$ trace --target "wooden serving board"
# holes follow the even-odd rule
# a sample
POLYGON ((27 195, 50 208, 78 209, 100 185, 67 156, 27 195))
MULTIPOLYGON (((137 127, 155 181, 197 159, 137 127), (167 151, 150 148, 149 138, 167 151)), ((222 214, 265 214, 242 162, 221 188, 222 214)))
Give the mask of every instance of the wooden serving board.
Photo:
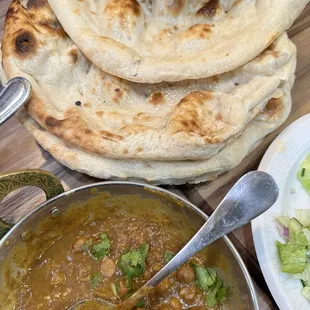
MULTIPOLYGON (((289 36, 298 47, 298 61, 295 85, 293 89, 293 105, 292 112, 288 120, 280 129, 268 136, 255 152, 250 155, 235 169, 221 176, 214 181, 197 185, 186 185, 175 188, 181 191, 193 202, 209 214, 214 210, 220 201, 239 177, 249 170, 256 169, 261 158, 268 146, 278 133, 295 120, 305 114, 310 113, 310 3, 289 31, 289 36)), ((50 171, 60 178, 66 189, 72 188, 99 181, 98 180, 68 169, 57 162, 49 154, 39 147, 32 137, 13 116, 9 121, 0 127, 0 172, 10 171, 27 168, 39 168, 50 171)), ((249 225, 229 235, 242 256, 255 282, 258 294, 260 309, 273 309, 277 308, 267 288, 257 262, 250 226, 249 225)), ((44 200, 44 195, 40 190, 30 187, 15 192, 5 199, 0 205, 0 217, 9 222, 17 222, 24 214, 44 200)), ((3 25, 9 0, 0 0, 0 37, 2 37, 3 25)))

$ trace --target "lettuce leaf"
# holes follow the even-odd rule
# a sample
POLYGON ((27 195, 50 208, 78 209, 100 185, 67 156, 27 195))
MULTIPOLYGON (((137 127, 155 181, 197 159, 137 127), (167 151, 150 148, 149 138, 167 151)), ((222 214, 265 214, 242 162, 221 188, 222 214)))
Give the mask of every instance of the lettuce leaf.
POLYGON ((281 244, 278 240, 277 245, 278 251, 282 264, 282 270, 283 272, 293 274, 300 273, 304 272, 304 271, 306 264, 306 259, 307 247, 303 245, 299 244, 281 244))
POLYGON ((310 153, 303 162, 302 161, 301 168, 297 174, 298 178, 302 184, 305 189, 306 189, 309 194, 310 192, 310 153))
POLYGON ((305 286, 302 291, 302 295, 307 299, 310 301, 310 288, 309 286, 305 286))

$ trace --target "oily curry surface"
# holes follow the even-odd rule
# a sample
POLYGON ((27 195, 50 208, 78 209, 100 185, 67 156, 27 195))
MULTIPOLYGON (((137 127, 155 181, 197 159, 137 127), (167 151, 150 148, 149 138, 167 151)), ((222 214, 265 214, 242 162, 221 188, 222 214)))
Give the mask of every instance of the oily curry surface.
MULTIPOLYGON (((18 277, 13 276, 12 258, 6 269, 6 280, 14 291, 15 309, 24 310, 49 309, 67 309, 75 303, 86 298, 98 297, 115 304, 121 303, 143 285, 173 257, 193 235, 197 229, 192 227, 183 215, 172 208, 163 208, 161 203, 152 199, 145 199, 132 195, 113 197, 102 193, 84 203, 72 206, 58 218, 49 218, 42 222, 37 229, 31 232, 31 236, 24 246, 16 250, 13 255, 15 267, 19 265, 18 277)), ((221 276, 221 267, 227 268, 227 263, 216 248, 211 247, 201 252, 180 268, 136 304, 133 309, 191 309, 196 310, 220 308, 228 302, 231 283, 225 283, 221 276)), ((100 309, 100 307, 84 305, 83 309, 100 309)))

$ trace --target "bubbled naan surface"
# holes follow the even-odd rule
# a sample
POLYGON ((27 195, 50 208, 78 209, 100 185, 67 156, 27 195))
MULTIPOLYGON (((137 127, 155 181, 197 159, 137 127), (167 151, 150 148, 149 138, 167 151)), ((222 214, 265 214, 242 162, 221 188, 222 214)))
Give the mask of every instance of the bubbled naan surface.
POLYGON ((248 125, 265 107, 269 99, 282 97, 281 87, 294 74, 296 57, 296 48, 284 33, 267 49, 251 62, 231 72, 206 79, 188 80, 173 83, 167 82, 156 84, 138 84, 121 79, 104 72, 90 63, 64 31, 45 0, 20 1, 14 0, 8 11, 2 48, 4 69, 9 79, 21 75, 29 79, 33 87, 32 97, 27 106, 28 113, 43 128, 72 146, 86 152, 110 158, 172 161, 208 159, 224 148, 227 143, 239 136, 248 125))
MULTIPOLYGON (((242 162, 245 156, 254 151, 256 147, 265 136, 280 126, 287 118, 291 109, 291 100, 290 91, 294 81, 294 74, 279 88, 280 97, 275 99, 271 99, 262 111, 250 122, 241 135, 227 144, 224 148, 211 158, 206 160, 188 161, 176 161, 172 162, 166 161, 135 160, 113 159, 107 158, 86 152, 69 145, 63 140, 55 136, 43 128, 30 117, 24 108, 19 111, 18 117, 27 130, 31 133, 38 143, 46 150, 57 160, 64 165, 72 169, 103 179, 109 178, 124 179, 140 179, 157 184, 172 184, 197 183, 215 179, 218 175, 235 167, 242 162)), ((2 66, 0 66, 0 78, 3 85, 7 82, 7 77, 3 70, 2 66)))
POLYGON ((105 71, 128 80, 140 82, 182 81, 180 80, 203 78, 230 71, 251 60, 259 54, 266 48, 282 33, 291 25, 309 1, 303 0, 152 0, 48 0, 51 6, 66 31, 81 50, 92 62, 105 71))
POLYGON ((43 148, 50 152, 53 157, 61 163, 70 168, 95 177, 104 179, 108 178, 127 179, 138 179, 157 184, 173 184, 196 183, 212 180, 222 173, 232 169, 241 163, 244 158, 252 151, 255 151, 255 146, 268 134, 280 126, 287 118, 291 109, 290 84, 286 82, 281 91, 282 95, 277 99, 271 99, 264 110, 250 122, 243 132, 242 135, 231 141, 220 151, 210 159, 194 161, 174 161, 174 162, 113 159, 106 158, 85 152, 66 144, 63 140, 56 137, 47 131, 43 129, 24 111, 18 116, 20 120, 26 128, 43 148))

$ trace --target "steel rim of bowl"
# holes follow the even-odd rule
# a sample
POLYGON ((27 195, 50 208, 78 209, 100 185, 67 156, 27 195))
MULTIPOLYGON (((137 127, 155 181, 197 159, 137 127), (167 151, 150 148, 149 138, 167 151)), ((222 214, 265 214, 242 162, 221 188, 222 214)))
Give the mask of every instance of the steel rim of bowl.
MULTIPOLYGON (((85 185, 66 191, 55 197, 42 203, 36 207, 19 220, 13 227, 0 241, 0 249, 4 246, 6 242, 14 232, 18 229, 20 225, 34 214, 39 210, 45 207, 49 204, 63 197, 68 196, 76 192, 80 191, 94 187, 101 187, 107 185, 129 185, 143 187, 148 187, 156 191, 162 192, 175 198, 190 206, 196 212, 206 220, 208 219, 208 215, 206 214, 196 206, 188 200, 170 191, 160 187, 146 183, 141 182, 125 181, 104 181, 85 185)), ((251 298, 254 306, 255 310, 259 310, 259 307, 254 286, 253 282, 245 264, 242 259, 239 253, 233 244, 227 236, 222 237, 229 248, 232 252, 238 263, 243 273, 250 291, 251 298)))

